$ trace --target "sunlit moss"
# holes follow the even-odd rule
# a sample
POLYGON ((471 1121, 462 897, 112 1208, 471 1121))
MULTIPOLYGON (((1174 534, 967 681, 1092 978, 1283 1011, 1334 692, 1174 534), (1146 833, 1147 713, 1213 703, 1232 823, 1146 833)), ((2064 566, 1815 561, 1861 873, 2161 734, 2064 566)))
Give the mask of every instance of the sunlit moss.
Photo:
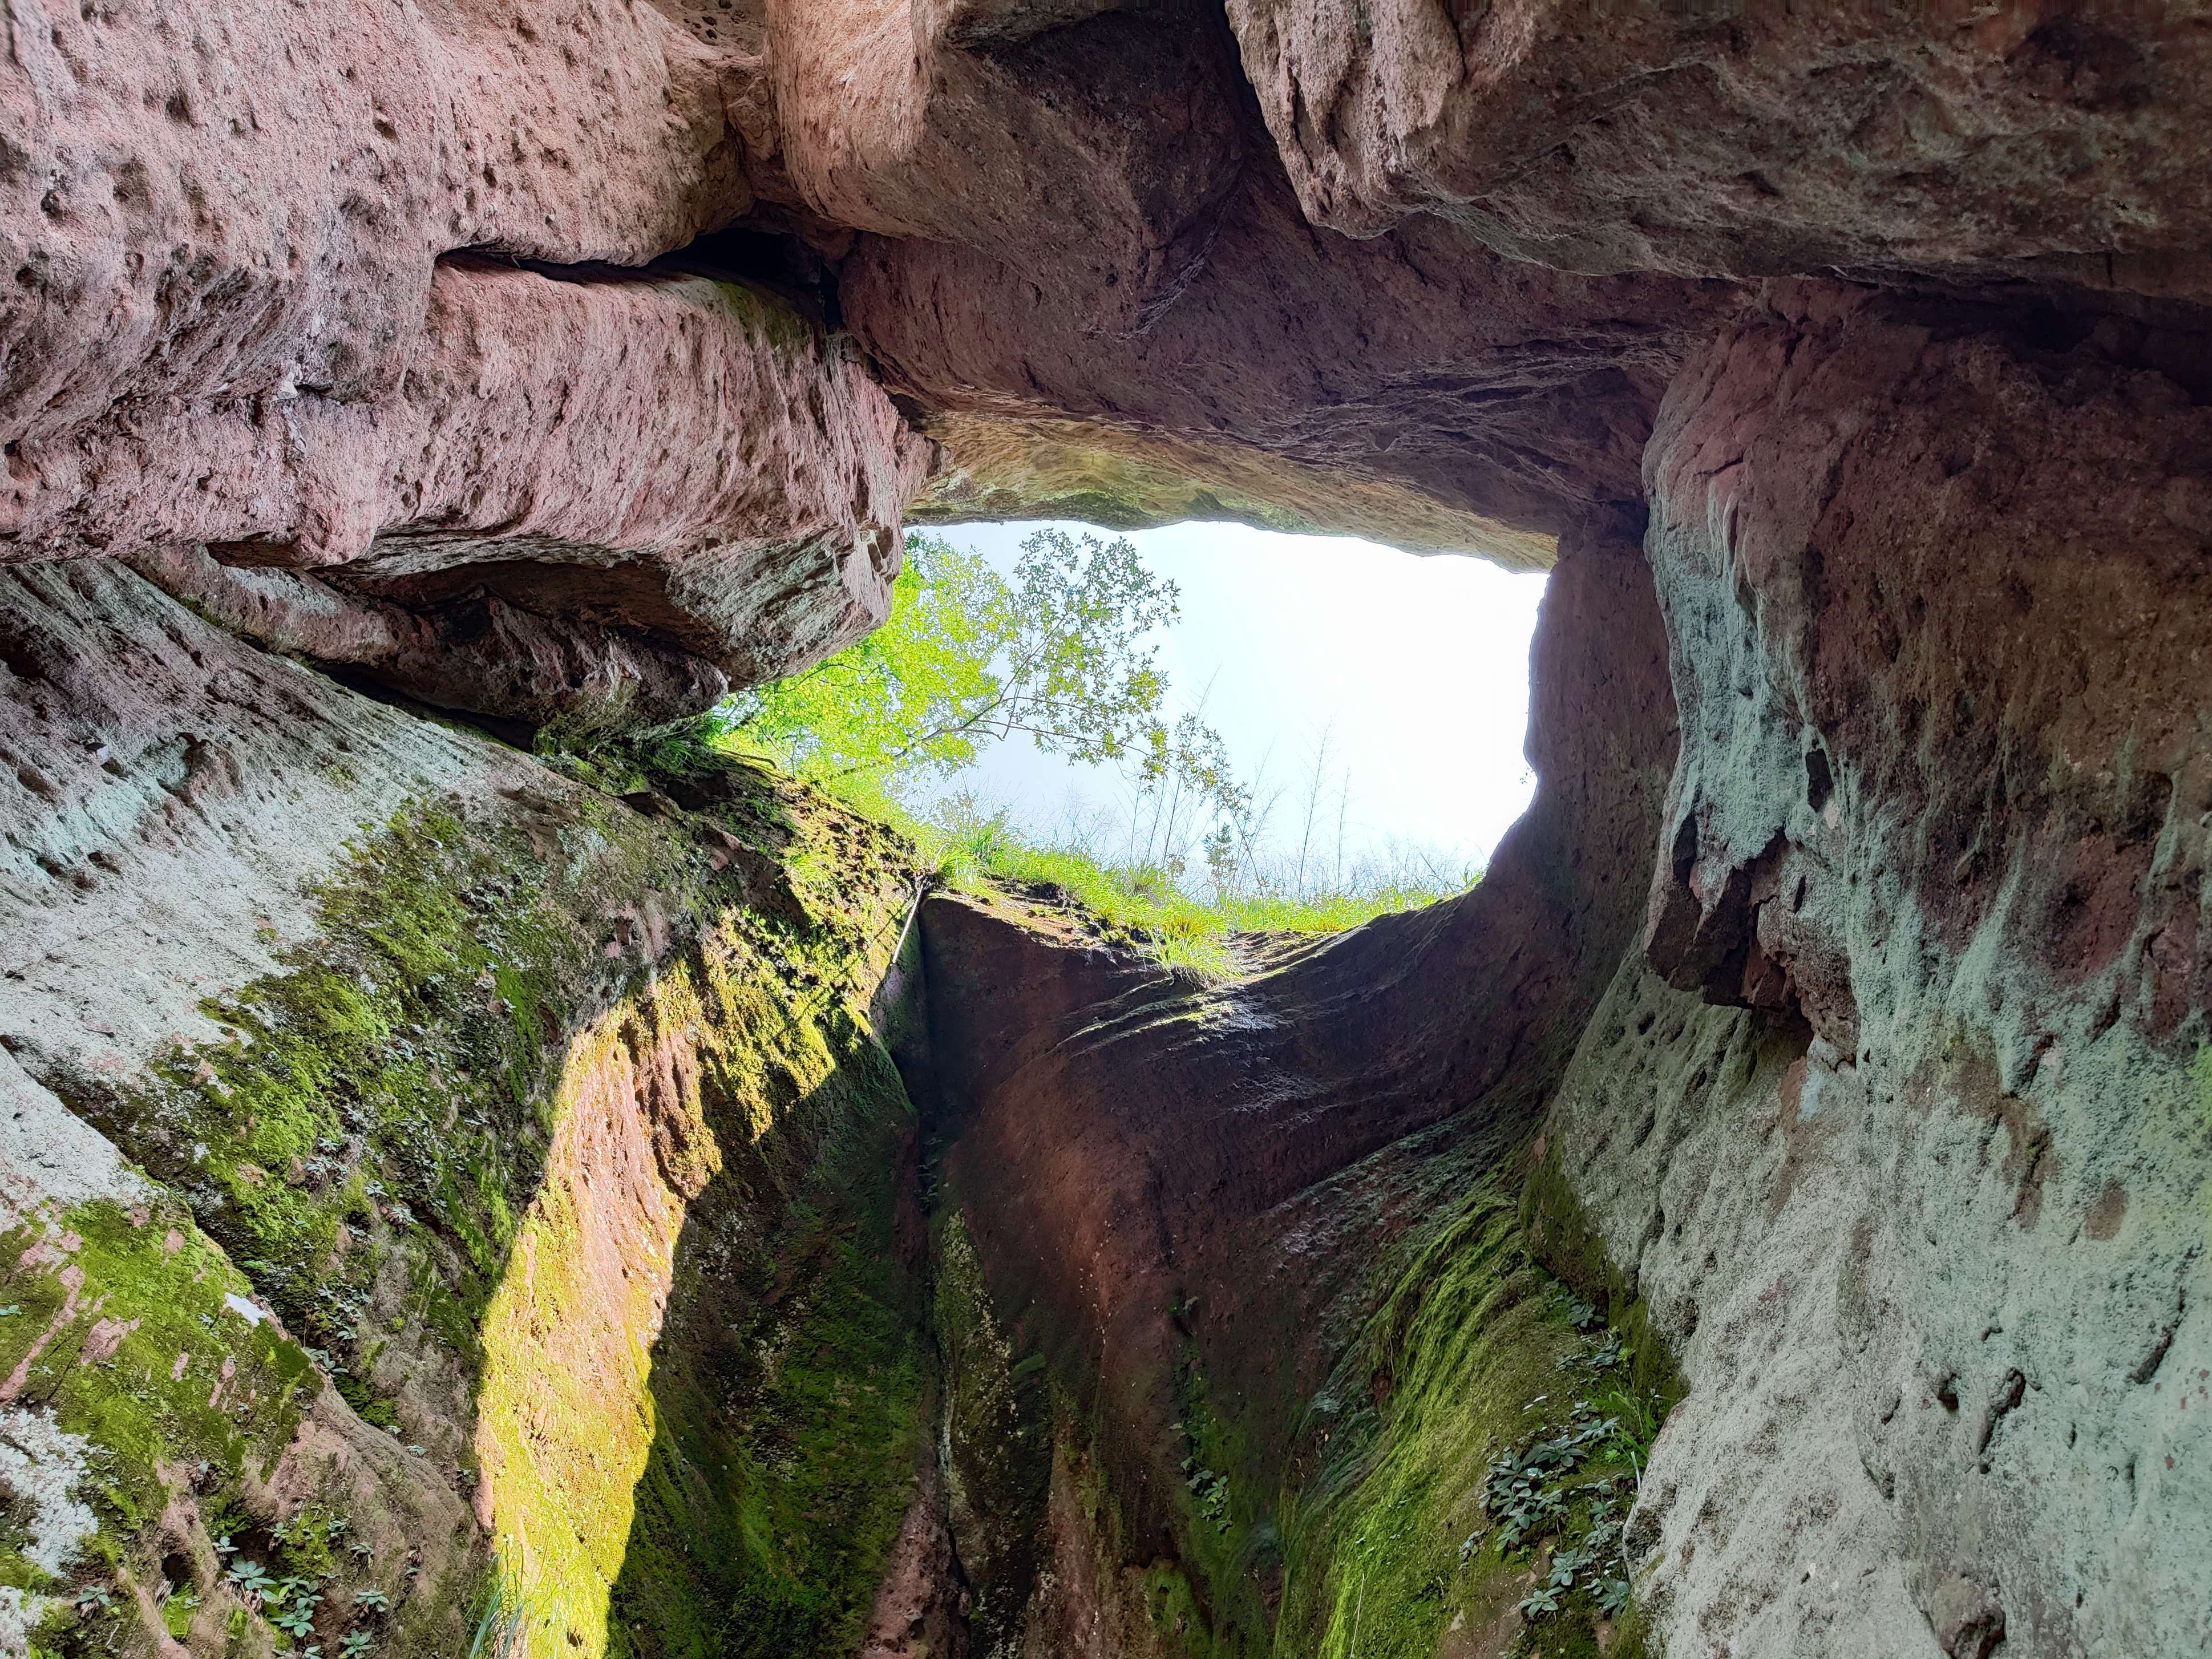
POLYGON ((911 1110, 890 1060, 866 1030, 862 1009, 894 946, 910 884, 890 842, 802 793, 784 800, 773 862, 744 870, 748 903, 726 908, 683 957, 591 1025, 568 1047, 545 1173, 485 1321, 477 1443, 498 1541, 501 1620, 518 1655, 799 1655, 848 1650, 908 1502, 920 1447, 921 1310, 892 1235, 911 1110))
MULTIPOLYGON (((1514 1198, 1490 1176, 1472 1183, 1455 1209, 1401 1265, 1360 1342, 1315 1403, 1302 1440, 1321 1461, 1321 1473, 1286 1502, 1284 1525, 1290 1565, 1275 1651, 1367 1659, 1429 1659, 1447 1630, 1512 1630, 1516 1608, 1547 1580, 1537 1568, 1592 1534, 1615 1540, 1647 1444, 1674 1396, 1644 1399, 1643 1374, 1674 1375, 1662 1351, 1643 1363, 1531 1254, 1514 1198), (1486 1492, 1497 1461, 1553 1437, 1589 1439, 1546 1487, 1557 1513, 1518 1539, 1486 1492), (1632 1396, 1645 1412, 1633 1419, 1620 1401, 1632 1396)), ((1559 1596, 1557 1611, 1530 1615, 1545 1653, 1596 1652, 1602 1583, 1624 1584, 1616 1553, 1607 1553, 1604 1571, 1586 1570, 1559 1596)))
MULTIPOLYGON (((785 1233, 751 1240, 750 1286, 787 1328, 799 1356, 753 1419, 801 1431, 800 1480, 768 1510, 784 1577, 823 1591, 840 1630, 896 1530, 915 1449, 917 1311, 869 1276, 890 1259, 890 1191, 907 1104, 859 1011, 882 971, 914 884, 897 842, 804 788, 717 754, 678 746, 637 773, 640 787, 684 793, 684 811, 549 783, 544 798, 482 823, 444 805, 415 806, 367 836, 317 891, 319 928, 269 974, 208 1007, 228 1036, 172 1053, 138 1080, 75 1084, 70 1101, 167 1187, 143 1225, 100 1212, 64 1218, 70 1261, 20 1263, 29 1232, 0 1251, 24 1283, 1 1293, 0 1353, 50 1319, 64 1268, 97 1282, 130 1328, 111 1361, 29 1376, 87 1436, 103 1492, 82 1569, 110 1600, 88 1615, 125 1631, 136 1616, 117 1576, 146 1576, 177 1469, 208 1465, 197 1500, 212 1526, 261 1527, 239 1472, 275 1468, 321 1383, 311 1361, 319 1350, 348 1404, 407 1441, 453 1431, 441 1381, 418 1399, 408 1381, 427 1363, 479 1382, 507 1485, 480 1495, 520 1567, 483 1587, 459 1557, 361 1625, 406 1651, 443 1651, 472 1596, 493 1624, 558 1626, 564 1656, 571 1611, 601 1644, 610 1584, 659 1570, 630 1518, 647 1509, 678 1528, 715 1519, 654 1498, 647 1451, 669 1439, 648 1357, 688 1202, 714 1183, 726 1146, 752 1160, 732 1177, 757 1218, 786 1218, 785 1233), (546 1179, 548 1149, 592 1122, 592 1082, 650 1104, 628 1164, 579 1147, 546 1179), (587 1226, 585 1208, 645 1168, 674 1202, 659 1218, 659 1267, 633 1237, 587 1226), (618 1285, 615 1339, 586 1366, 547 1334, 618 1285), (224 1306, 223 1294, 267 1298, 305 1347, 224 1306), (244 1392, 206 1406, 224 1360, 244 1392), (855 1366, 872 1379, 858 1396, 845 1383, 855 1366), (568 1455, 597 1437, 599 1462, 568 1455)), ((188 1626, 193 1650, 267 1644, 269 1625, 222 1595, 160 1614, 188 1626)), ((329 1532, 254 1545, 269 1570, 328 1576, 329 1532)), ((673 1574, 663 1596, 725 1634, 732 1605, 720 1587, 673 1574)), ((701 1421, 728 1403, 709 1364, 666 1417, 701 1421)), ((462 1492, 476 1473, 461 1447, 462 1492)))
POLYGON ((1262 894, 1228 895, 1211 901, 1192 896, 1164 872, 1109 867, 1079 853, 1032 846, 1001 835, 976 846, 948 840, 940 854, 948 880, 981 891, 1002 882, 1021 889, 1051 889, 1081 908, 1112 942, 1129 944, 1168 966, 1206 981, 1229 980, 1238 971, 1234 934, 1266 933, 1321 935, 1348 930, 1382 915, 1424 907, 1451 896, 1449 890, 1391 888, 1299 897, 1262 894))

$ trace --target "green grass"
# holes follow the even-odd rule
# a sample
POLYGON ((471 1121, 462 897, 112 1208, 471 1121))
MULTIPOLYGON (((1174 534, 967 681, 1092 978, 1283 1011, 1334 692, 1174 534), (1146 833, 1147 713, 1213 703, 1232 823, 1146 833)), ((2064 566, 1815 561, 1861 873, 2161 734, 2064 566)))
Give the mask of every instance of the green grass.
MULTIPOLYGON (((1203 896, 1188 890, 1170 871, 1155 866, 1110 864, 1077 847, 1044 845, 1024 834, 1004 811, 986 813, 963 795, 941 802, 928 817, 918 816, 878 773, 865 771, 806 778, 856 811, 894 829, 916 844, 921 865, 948 886, 984 891, 995 883, 1054 888, 1089 913, 1112 941, 1133 946, 1168 966, 1209 981, 1233 977, 1237 961, 1229 942, 1235 933, 1328 934, 1352 929, 1382 915, 1419 908, 1466 890, 1466 884, 1378 884, 1305 894, 1249 890, 1203 896)), ((684 741, 761 764, 778 764, 736 729, 696 723, 684 732, 684 741)))
POLYGON ((1079 851, 1037 847, 1008 835, 975 848, 954 841, 939 863, 951 884, 974 886, 991 879, 1023 887, 1052 887, 1091 914, 1113 938, 1135 946, 1167 965, 1209 979, 1229 978, 1236 969, 1230 940, 1237 933, 1279 933, 1318 935, 1346 931, 1387 913, 1420 908, 1452 895, 1443 890, 1393 888, 1300 897, 1280 894, 1228 894, 1211 900, 1192 896, 1159 869, 1105 866, 1079 851))
POLYGON ((1268 933, 1320 935, 1349 930, 1382 915, 1425 907, 1464 889, 1394 886, 1299 896, 1279 893, 1228 892, 1209 899, 1189 893, 1162 868, 1104 864, 1080 849, 1041 846, 1025 838, 1000 814, 950 825, 917 821, 890 801, 876 801, 868 809, 885 815, 918 842, 923 860, 948 884, 974 890, 998 883, 1028 888, 1049 887, 1090 913, 1110 939, 1141 950, 1166 965, 1212 981, 1234 975, 1233 934, 1268 933))

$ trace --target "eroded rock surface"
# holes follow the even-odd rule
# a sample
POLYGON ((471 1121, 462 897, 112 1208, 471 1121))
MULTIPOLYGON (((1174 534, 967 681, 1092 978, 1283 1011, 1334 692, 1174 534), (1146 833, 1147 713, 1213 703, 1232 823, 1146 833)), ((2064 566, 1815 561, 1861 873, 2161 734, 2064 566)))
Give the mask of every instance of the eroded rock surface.
POLYGON ((2110 19, 2064 8, 2027 6, 1949 15, 1850 3, 1801 13, 1611 8, 1571 0, 1522 0, 1461 12, 1417 0, 1227 0, 1247 70, 1302 202, 1315 222, 1364 235, 1425 210, 1468 223, 1501 252, 1567 270, 1783 276, 1829 269, 1969 276, 2063 272, 2132 288, 2203 295, 2201 257, 2212 219, 2198 162, 2203 140, 2188 115, 2212 74, 2212 46, 2198 20, 2175 14, 2110 19))
POLYGON ((394 1652, 464 1652, 482 1627, 588 1654, 619 1650, 720 1639, 735 1602, 800 1644, 857 1640, 884 1554, 921 1478, 918 1297, 896 1220, 913 1171, 911 1114, 866 1012, 899 940, 910 878, 883 833, 755 770, 696 750, 564 771, 377 702, 213 628, 119 563, 17 566, 0 578, 9 861, 0 879, 0 1431, 25 1460, 9 1477, 9 1636, 43 1650, 221 1653, 271 1637, 285 1577, 313 1583, 309 1633, 327 1648, 356 1632, 394 1652), (691 1550, 741 1510, 775 1517, 757 1553, 691 1550), (778 1444, 803 1433, 836 1445, 834 1474, 778 1444), (73 1600, 88 1571, 109 1600, 73 1600))
POLYGON ((2203 1140, 2208 1127, 2195 1042, 2173 1039, 2206 999, 2203 927, 2211 795, 2199 660, 2212 605, 2203 511, 2212 432, 2172 343, 2129 326, 2023 339, 1991 318, 1814 291, 1718 342, 1669 397, 1651 453, 1653 554, 1676 644, 1684 736, 1644 969, 1626 967, 1562 1096, 1558 1146, 1707 1388, 1694 1389, 1651 1472, 1671 1626, 1709 1640, 1738 1630, 1765 1652, 1913 1651, 1906 1604, 1927 1612, 1917 1649, 2055 1652, 2185 1652, 2212 1635, 2191 1583, 2212 1533, 2181 1473, 2206 1456, 2203 1140), (1728 1586, 1797 1583, 1747 1625, 1728 1586), (1795 1478, 1748 1484, 1717 1472, 1748 1456, 1775 1457, 1795 1478))
POLYGON ((411 1652, 500 1640, 627 1654, 1341 1651, 1495 1658, 1523 1632, 1487 1473, 1595 1341, 1560 1322, 1547 1272, 1598 1304, 1681 1402, 1650 1460, 1630 1531, 1644 1625, 1673 1654, 2167 1655, 2204 1646, 2212 1085, 2212 431, 2205 26, 2182 10, 1440 7, 1414 0, 722 0, 270 9, 17 3, 0 70, 0 1188, 9 1240, 0 1333, 0 1638, 207 1653, 275 1639, 264 1592, 227 1580, 220 1527, 333 1587, 302 1643, 362 1629, 411 1652), (551 765, 344 690, 370 683, 516 736, 647 726, 812 660, 881 620, 904 515, 1243 520, 1555 568, 1533 669, 1537 802, 1471 896, 1307 950, 1252 941, 1232 987, 1174 983, 1042 894, 932 902, 916 946, 902 856, 860 824, 671 737, 551 765), (927 1149, 877 1030, 931 1116, 927 1149))
POLYGON ((0 236, 13 280, 0 325, 0 429, 9 473, 0 507, 0 560, 118 555, 165 567, 206 546, 219 562, 323 573, 282 609, 343 612, 343 624, 267 623, 272 643, 349 664, 435 703, 527 721, 609 701, 640 721, 693 712, 723 690, 799 667, 881 621, 897 561, 899 514, 921 484, 927 458, 866 373, 773 298, 696 279, 623 275, 737 218, 753 201, 725 86, 758 74, 758 59, 704 46, 646 7, 582 5, 524 18, 457 8, 362 21, 341 7, 301 17, 131 7, 21 16, 0 90, 9 119, 0 236), (410 614, 353 601, 367 587, 410 614), (479 665, 440 669, 456 649, 479 665))

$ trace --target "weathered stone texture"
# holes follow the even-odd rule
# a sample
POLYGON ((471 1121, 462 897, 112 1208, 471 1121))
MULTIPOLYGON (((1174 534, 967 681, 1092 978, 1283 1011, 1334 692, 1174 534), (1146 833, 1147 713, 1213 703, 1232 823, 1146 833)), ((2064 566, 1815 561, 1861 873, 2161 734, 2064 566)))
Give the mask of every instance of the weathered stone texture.
POLYGON ((2023 338, 1986 313, 1807 289, 1719 340, 1669 392, 1650 453, 1651 553, 1668 617, 1684 734, 1646 929, 1649 969, 1632 961, 1591 1027, 1549 1130, 1575 1184, 1683 1350, 1694 1387, 1654 1459, 1646 1508, 1663 1630, 1692 1647, 1724 1638, 1774 1653, 1965 1651, 2000 1630, 2007 1653, 2185 1652, 2210 1635, 2194 1583, 2212 1536, 2193 1474, 2212 1454, 2202 1087, 2212 795, 2203 657, 2212 621, 2205 509, 2212 439, 2187 345, 2120 325, 2023 338))
POLYGON ((1193 512, 1366 535, 1425 549, 1467 549, 1522 568, 1541 568, 1559 532, 1591 504, 1637 497, 1637 465, 1656 397, 1690 341, 1736 302, 1729 290, 1634 276, 1583 278, 1502 258, 1462 228, 1429 219, 1365 243, 1317 234, 1303 222, 1271 164, 1255 164, 1223 216, 1212 255, 1176 304, 1143 334, 1122 339, 1088 329, 1017 266, 983 252, 921 241, 864 239, 843 267, 843 302, 856 332, 946 445, 951 469, 933 510, 1016 512, 1025 495, 1138 522, 1193 512))
POLYGON ((2212 227, 2197 109, 2212 72, 2212 33, 2187 11, 2063 7, 1918 8, 1857 3, 1802 9, 1616 6, 1561 0, 1449 9, 1425 0, 1228 0, 1245 65, 1302 203, 1315 222, 1365 236, 1425 210, 1461 221, 1503 252, 1567 270, 1765 276, 1828 270, 1970 276, 2055 275, 2151 292, 2206 293, 2201 255, 2212 227))
MULTIPOLYGON (((1392 1240, 1465 1176, 1559 1178, 1684 1365, 1690 1389, 1645 1482, 1646 1607, 1674 1652, 2162 1655, 2203 1646, 2212 1373, 2204 1240, 2212 1006, 2212 194, 2203 126, 2212 33, 2186 9, 1454 5, 1417 0, 567 0, 552 7, 17 3, 0 62, 0 1206, 106 1206, 107 1273, 158 1248, 135 1214, 201 1181, 175 1145, 87 1127, 97 1103, 175 1053, 216 1036, 209 1006, 322 939, 312 896, 353 834, 439 797, 523 837, 550 871, 541 817, 626 824, 707 884, 740 866, 659 789, 608 793, 344 690, 289 655, 520 732, 655 722, 815 659, 883 618, 902 516, 1229 517, 1556 568, 1533 666, 1536 802, 1473 895, 1300 953, 1255 945, 1247 981, 1200 992, 1097 951, 1076 924, 939 899, 929 942, 951 1193, 990 1295, 1109 1430, 1013 1403, 1031 1439, 982 1448, 974 1490, 1019 1476, 1030 1532, 983 1540, 957 1457, 872 1516, 895 1559, 868 1640, 954 1639, 970 1548, 1049 1582, 1032 1637, 1153 1642, 1143 1577, 1168 1547, 1188 1356, 1241 1401, 1255 1461, 1285 1450, 1392 1240)), ((249 1495, 272 1514, 343 1452, 385 1520, 477 1548, 458 1503, 323 1399, 287 1419, 264 1393, 255 1433, 307 1449, 249 1495)), ((626 911, 577 961, 654 963, 708 900, 668 901, 607 833, 626 911)), ((383 1358, 444 1456, 465 1387, 413 1329, 383 1358)), ((929 1253, 912 1136, 867 1215, 907 1272, 929 1253)), ((307 1362, 234 1308, 230 1354, 289 1401, 307 1362)), ((709 1344, 734 1280, 655 1279, 709 1344)), ((17 1277, 61 1307, 64 1248, 20 1230, 17 1277)), ((627 1117, 601 1162, 660 1154, 692 1118, 627 1117)), ((76 1451, 18 1420, 51 1499, 76 1451)), ((602 1571, 576 1617, 595 1641, 627 1593, 602 1571)), ((1234 1580, 1257 1629, 1282 1591, 1254 1559, 1234 1580)), ((671 1498, 647 1543, 678 1557, 693 1510, 671 1498)), ((810 969, 747 957, 794 1009, 810 969)), ((567 1188, 615 1179, 578 1140, 567 1188)), ((897 1317, 860 1346, 904 1364, 897 1317)), ((760 1217, 719 1209, 717 1252, 760 1217)), ((592 1351, 629 1363, 615 1315, 592 1351)))
POLYGON ((15 23, 18 48, 0 82, 14 132, 0 170, 0 253, 15 277, 0 317, 0 426, 9 477, 0 503, 0 560, 112 555, 171 561, 202 544, 225 562, 347 571, 417 613, 356 617, 349 662, 434 702, 525 720, 608 697, 644 719, 690 712, 720 692, 720 676, 755 682, 802 665, 880 621, 898 557, 898 520, 928 460, 865 372, 773 300, 696 279, 629 277, 592 263, 641 265, 738 216, 752 200, 720 83, 737 63, 635 6, 580 5, 547 15, 324 13, 305 22, 235 12, 99 10, 15 23), (477 656, 479 671, 425 672, 419 644, 361 645, 368 632, 416 635, 477 656), (573 269, 569 281, 516 267, 520 258, 573 269), (483 616, 489 605, 530 613, 506 629, 483 616))

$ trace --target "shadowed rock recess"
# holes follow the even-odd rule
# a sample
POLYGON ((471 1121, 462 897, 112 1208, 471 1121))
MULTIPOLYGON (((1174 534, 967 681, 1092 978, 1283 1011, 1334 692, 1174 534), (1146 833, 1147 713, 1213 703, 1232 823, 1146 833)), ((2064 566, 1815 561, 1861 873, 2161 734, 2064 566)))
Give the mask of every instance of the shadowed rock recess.
POLYGON ((2182 7, 1602 7, 1566 0, 428 0, 414 6, 13 0, 0 81, 0 1654, 541 1659, 1502 1659, 1504 1655, 2154 1659, 2212 1647, 2212 27, 2182 7), (848 643, 883 620, 905 522, 1055 515, 1127 527, 1195 517, 1341 532, 1552 572, 1531 664, 1535 802, 1468 895, 1321 942, 1245 938, 1224 983, 1184 981, 1103 937, 1056 891, 939 892, 889 831, 702 742, 689 716, 848 643))

